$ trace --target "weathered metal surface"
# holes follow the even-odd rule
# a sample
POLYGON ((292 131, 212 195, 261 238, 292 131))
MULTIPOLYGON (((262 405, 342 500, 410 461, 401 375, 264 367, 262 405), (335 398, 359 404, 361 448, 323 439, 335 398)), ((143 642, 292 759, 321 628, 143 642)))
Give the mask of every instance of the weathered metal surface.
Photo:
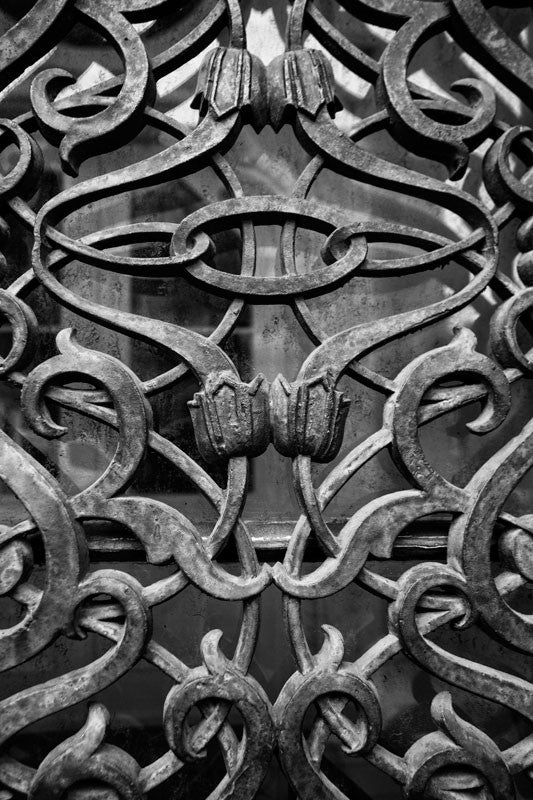
MULTIPOLYGON (((356 19, 392 31, 379 62, 363 52, 309 0, 295 0, 290 8, 285 53, 267 64, 249 52, 238 0, 183 4, 192 22, 183 38, 150 58, 140 23, 172 24, 173 3, 160 0, 40 0, 0 38, 0 90, 7 99, 22 70, 35 65, 24 114, 0 121, 2 146, 17 145, 17 163, 0 178, 0 205, 33 233, 32 267, 0 290, 0 312, 11 332, 11 347, 0 363, 0 378, 20 390, 20 404, 29 430, 48 440, 65 435, 50 409, 67 408, 116 429, 119 443, 105 471, 86 488, 68 496, 50 472, 1 430, 0 477, 25 507, 28 518, 0 529, 0 594, 19 604, 21 620, 0 630, 0 669, 16 669, 61 637, 81 638, 90 630, 112 641, 110 649, 91 663, 21 690, 0 701, 0 797, 61 798, 72 788, 76 798, 106 796, 140 800, 190 762, 199 765, 209 743, 217 739, 226 770, 211 799, 256 797, 274 751, 294 791, 304 800, 347 798, 321 769, 326 744, 333 735, 348 755, 362 755, 400 784, 407 798, 514 798, 516 777, 533 771, 533 731, 506 748, 456 712, 451 694, 437 692, 430 707, 433 729, 400 754, 381 742, 386 695, 378 691, 372 678, 400 651, 439 680, 515 711, 533 725, 533 683, 515 674, 512 652, 533 653, 533 617, 508 602, 510 593, 533 580, 530 515, 514 516, 503 507, 512 491, 533 464, 533 422, 529 421, 461 487, 440 473, 424 450, 419 431, 425 423, 478 400, 483 409, 468 429, 481 436, 501 425, 511 411, 511 384, 532 377, 533 361, 517 331, 533 307, 531 128, 500 121, 493 88, 473 77, 453 84, 467 103, 419 88, 408 77, 409 64, 422 43, 444 31, 527 104, 532 105, 533 61, 477 0, 340 2, 356 19), (36 769, 16 760, 9 749, 12 738, 31 724, 92 697, 127 673, 142 658, 173 679, 160 717, 168 752, 145 767, 105 738, 110 712, 100 703, 90 705, 85 726, 53 749, 36 769), (210 335, 89 300, 63 282, 61 268, 76 262, 138 277, 181 276, 232 302, 210 335), (325 296, 356 278, 429 272, 451 263, 467 272, 467 283, 426 305, 324 335, 307 302, 325 296), (59 224, 95 201, 191 175, 211 165, 230 196, 195 210, 180 222, 132 222, 73 238, 59 224), (243 379, 223 346, 246 304, 287 303, 314 346, 294 377, 243 379), (152 609, 191 583, 213 598, 243 603, 240 631, 232 657, 223 654, 217 629, 203 636, 196 667, 188 667, 152 636, 152 609), (179 364, 145 381, 113 355, 89 349, 68 329, 57 334, 57 356, 35 364, 38 328, 31 304, 39 286, 59 305, 86 319, 169 352, 179 364), (258 131, 290 125, 312 158, 290 195, 246 196, 225 155, 246 124, 258 131), (360 221, 353 210, 329 205, 307 196, 323 169, 426 202, 429 209, 452 211, 470 232, 456 239, 395 221, 360 221), (356 581, 389 603, 389 632, 354 662, 345 660, 342 635, 324 624, 324 645, 313 654, 304 628, 302 601, 330 596, 356 581), (480 352, 473 331, 459 328, 450 343, 419 354, 390 379, 360 362, 384 344, 448 318, 489 290, 500 300, 491 322, 489 355, 480 352), (277 523, 275 508, 254 538, 241 518, 247 492, 250 461, 271 445, 293 464, 294 491, 302 512, 289 534, 270 536, 277 523), (38 130, 55 149, 65 174, 75 175, 86 160, 132 140, 146 127, 174 136, 171 146, 147 158, 68 186, 36 209, 30 202, 42 178, 42 154, 35 135, 38 130), (77 79, 66 70, 40 68, 36 62, 81 23, 114 45, 124 68, 120 76, 62 98, 57 93, 77 79), (249 670, 259 631, 261 593, 272 583, 283 593, 285 624, 297 667, 273 703, 249 670), (219 514, 213 529, 200 531, 186 515, 160 500, 132 495, 127 489, 149 450, 186 474, 219 514), (190 372, 199 384, 189 403, 199 454, 226 471, 224 487, 154 426, 151 399, 190 372), (372 459, 387 449, 410 488, 392 491, 362 506, 340 528, 325 517, 329 502, 372 459), (175 120, 157 109, 156 83, 213 43, 224 27, 228 37, 205 55, 193 101, 199 124, 185 135, 175 120), (312 463, 332 464, 342 445, 346 422, 359 411, 336 386, 345 373, 385 396, 382 426, 346 453, 315 486, 312 463), (476 149, 482 147, 484 194, 386 160, 358 144, 360 139, 385 130, 410 152, 444 163, 452 180, 464 175, 476 149), (509 672, 448 652, 428 636, 448 622, 459 628, 477 624, 508 648, 509 672), (374 86, 376 110, 346 135, 333 121, 339 106, 329 53, 374 86), (175 564, 176 572, 144 586, 124 570, 89 569, 107 545, 110 553, 126 548, 153 565, 175 564), (282 225, 279 247, 282 275, 256 275, 256 225, 282 225), (242 230, 241 271, 229 274, 213 267, 214 234, 237 226, 242 230), (500 230, 518 219, 516 279, 498 269, 500 230), (325 235, 325 245, 304 272, 296 268, 296 227, 325 235), (371 559, 389 558, 403 547, 421 561, 393 580, 372 570, 371 559), (418 247, 420 253, 373 259, 367 243, 418 247), (165 255, 141 256, 114 247, 149 242, 163 243, 165 255), (132 536, 105 540, 90 533, 95 522, 112 524, 132 536), (431 514, 440 524, 438 537, 416 536, 416 525, 431 514), (232 545, 241 574, 233 574, 218 557, 226 543, 232 545), (258 557, 270 547, 283 552, 283 560, 270 567, 258 557), (309 540, 320 547, 311 570, 303 568, 309 540), (45 564, 44 582, 33 581, 35 558, 45 564), (308 29, 325 49, 303 46, 308 29), (434 560, 446 549, 446 564, 421 558, 433 546, 434 560), (527 171, 517 172, 510 154, 519 154, 527 171), (196 707, 204 719, 190 726, 189 713, 196 707), (233 727, 232 706, 239 712, 243 730, 233 727), (93 390, 68 387, 75 381, 92 384, 93 390), (304 720, 313 705, 317 714, 308 727, 304 720), (33 552, 37 531, 44 552, 33 552), (352 700, 356 717, 343 712, 352 700)), ((0 245, 9 232, 1 221, 0 245)))

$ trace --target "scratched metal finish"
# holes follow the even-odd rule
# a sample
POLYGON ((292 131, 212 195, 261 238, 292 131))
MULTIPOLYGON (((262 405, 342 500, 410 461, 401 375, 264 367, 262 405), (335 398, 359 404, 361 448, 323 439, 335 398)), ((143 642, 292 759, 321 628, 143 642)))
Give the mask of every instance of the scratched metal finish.
MULTIPOLYGON (((191 764, 200 771, 207 746, 216 741, 226 772, 209 798, 255 798, 274 757, 299 798, 341 800, 347 796, 321 768, 326 745, 332 742, 350 756, 363 756, 398 783, 407 798, 511 800, 517 777, 533 771, 533 733, 505 748, 456 711, 453 692, 458 688, 512 710, 533 724, 533 683, 515 673, 514 653, 533 654, 533 616, 510 603, 512 593, 533 579, 532 516, 512 516, 503 505, 533 463, 533 420, 488 457, 465 486, 455 485, 432 465, 419 432, 427 422, 479 401, 482 410, 468 428, 481 437, 500 426, 510 412, 513 385, 532 377, 533 359, 522 343, 533 301, 533 189, 529 179, 533 131, 500 120, 491 75, 511 90, 525 107, 533 105, 533 59, 499 27, 482 1, 338 0, 355 19, 392 32, 378 62, 361 50, 310 0, 295 0, 290 8, 285 53, 266 63, 248 51, 239 0, 182 3, 190 28, 159 53, 148 53, 141 23, 171 24, 175 4, 166 0, 36 0, 0 37, 0 92, 7 99, 24 70, 33 69, 26 110, 17 118, 0 120, 1 146, 16 145, 15 166, 0 178, 0 205, 32 232, 32 266, 0 291, 0 311, 11 330, 11 348, 0 363, 1 379, 18 389, 23 419, 36 436, 51 440, 66 435, 55 411, 67 408, 118 431, 116 450, 104 472, 84 490, 69 496, 51 473, 5 432, 0 432, 0 477, 26 508, 26 519, 0 529, 0 593, 19 605, 19 621, 0 631, 0 669, 16 670, 59 638, 98 634, 111 645, 91 663, 32 685, 0 701, 0 797, 39 800, 106 797, 140 800, 191 764), (81 729, 49 752, 37 769, 17 760, 10 748, 12 739, 29 725, 91 698, 126 674, 143 658, 173 682, 159 717, 168 752, 142 768, 130 753, 107 740, 110 709, 93 702, 81 729), (210 335, 90 300, 62 281, 63 268, 75 262, 112 273, 167 279, 179 273, 206 292, 231 300, 222 321, 210 335), (230 197, 198 208, 178 223, 135 222, 71 237, 60 224, 100 199, 195 174, 208 165, 217 172, 230 197), (450 263, 465 276, 464 286, 429 303, 325 335, 310 309, 310 299, 352 289, 356 279, 431 273, 450 263), (287 304, 313 345, 296 375, 243 379, 224 346, 247 304, 287 304), (266 563, 243 519, 251 461, 270 447, 292 462, 293 486, 301 512, 279 563, 266 563), (192 668, 152 636, 152 609, 190 585, 211 596, 243 607, 235 652, 223 653, 216 628, 204 635, 192 668), (92 349, 70 328, 57 334, 57 355, 35 364, 39 330, 31 304, 38 286, 61 308, 171 354, 176 366, 145 381, 112 354, 92 349), (290 195, 246 196, 226 157, 244 126, 292 129, 310 159, 290 195), (432 730, 401 753, 390 751, 381 738, 388 693, 375 685, 375 675, 399 652, 450 686, 431 701, 432 730), (324 624, 322 648, 313 653, 302 618, 304 602, 333 595, 355 582, 388 601, 390 631, 355 661, 346 661, 342 634, 324 624), (464 221, 455 238, 389 220, 363 221, 351 210, 313 199, 310 189, 325 168, 373 187, 423 201, 433 213, 452 212, 464 221), (446 345, 419 353, 391 379, 361 361, 385 344, 451 317, 488 291, 498 302, 490 324, 490 348, 482 348, 469 328, 459 327, 446 345), (141 161, 72 183, 36 209, 29 203, 44 175, 36 130, 56 149, 64 174, 76 177, 85 161, 135 139, 146 127, 167 133, 175 143, 141 161), (124 71, 103 83, 58 97, 78 76, 38 61, 80 25, 109 39, 120 56, 124 71), (219 515, 207 537, 173 505, 126 491, 150 450, 189 478, 219 515), (287 638, 296 666, 274 703, 249 669, 259 635, 261 594, 272 583, 282 595, 287 638), (444 32, 484 66, 487 81, 468 77, 453 86, 462 99, 428 91, 408 78, 409 64, 423 43, 444 32), (338 529, 328 523, 327 506, 348 482, 385 449, 409 485, 366 503, 338 529), (145 562, 166 567, 159 580, 144 586, 124 569, 104 569, 88 544, 87 525, 95 520, 116 524, 140 544, 145 562), (196 460, 157 431, 150 402, 192 373, 198 384, 188 403, 200 459, 196 460), (375 558, 393 559, 398 538, 432 514, 445 521, 446 560, 428 555, 392 580, 374 569, 375 558), (190 133, 158 108, 157 83, 205 50, 193 103, 200 120, 190 133), (431 639, 433 630, 478 626, 507 649, 509 672, 449 652, 431 639), (374 87, 376 111, 345 133, 334 121, 340 108, 330 56, 374 87), (373 388, 385 400, 381 427, 347 451, 342 449, 347 421, 359 411, 337 384, 343 375, 373 388), (449 181, 386 160, 360 144, 366 136, 385 130, 407 151, 445 165, 449 181), (281 275, 256 275, 256 226, 278 225, 281 275), (237 227, 242 231, 241 271, 234 274, 213 267, 214 234, 237 227), (304 271, 296 266, 296 230, 324 235, 324 245, 304 271), (499 266, 500 232, 518 221, 514 279, 499 266), (480 191, 460 187, 474 151, 484 153, 480 191), (132 255, 118 245, 160 242, 162 255, 132 255), (45 581, 34 582, 36 533, 42 545, 45 581), (220 555, 226 545, 233 547, 240 567, 237 575, 220 555), (320 549, 310 570, 305 563, 309 540, 320 549), (369 244, 388 245, 388 258, 374 259, 369 244), (219 485, 204 468, 213 463, 226 478, 219 485), (324 479, 316 486, 313 464, 327 465, 324 479), (232 725, 231 708, 239 711, 242 726, 232 725), (310 727, 304 722, 310 707, 317 710, 310 727), (195 707, 203 720, 190 724, 195 707), (321 46, 309 46, 308 31, 321 46), (406 257, 405 245, 419 249, 406 257)), ((514 2, 508 14, 528 4, 514 2)))

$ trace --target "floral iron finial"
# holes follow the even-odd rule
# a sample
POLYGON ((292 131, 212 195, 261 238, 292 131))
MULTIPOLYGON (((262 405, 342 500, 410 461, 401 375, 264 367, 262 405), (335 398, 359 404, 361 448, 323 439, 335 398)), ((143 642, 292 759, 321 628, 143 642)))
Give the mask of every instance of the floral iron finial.
POLYGON ((197 446, 203 458, 208 462, 244 455, 257 456, 266 450, 270 440, 268 417, 268 385, 263 375, 258 375, 249 383, 241 382, 236 375, 228 371, 209 374, 204 387, 188 404, 193 423, 197 446))
POLYGON ((290 383, 280 374, 272 384, 270 392, 270 414, 273 444, 280 453, 287 456, 308 455, 314 460, 324 462, 332 460, 340 450, 350 400, 344 397, 343 393, 335 390, 335 384, 329 373, 322 373, 314 377, 290 383))

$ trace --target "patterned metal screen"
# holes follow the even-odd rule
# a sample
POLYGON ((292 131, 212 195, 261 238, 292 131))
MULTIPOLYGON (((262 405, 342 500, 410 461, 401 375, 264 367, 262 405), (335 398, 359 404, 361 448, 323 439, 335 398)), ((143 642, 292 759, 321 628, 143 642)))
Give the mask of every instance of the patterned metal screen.
POLYGON ((533 274, 533 60, 527 52, 533 17, 526 0, 496 6, 480 0, 272 0, 2 0, 0 11, 0 349, 0 502, 0 800, 133 800, 167 798, 237 798, 499 800, 533 797, 533 550, 531 406, 533 274))

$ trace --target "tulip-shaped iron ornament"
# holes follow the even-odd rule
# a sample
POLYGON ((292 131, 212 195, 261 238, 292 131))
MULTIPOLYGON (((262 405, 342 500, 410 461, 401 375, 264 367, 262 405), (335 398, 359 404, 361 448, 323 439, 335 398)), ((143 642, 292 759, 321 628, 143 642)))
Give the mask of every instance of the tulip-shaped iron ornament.
POLYGON ((205 115, 209 108, 218 120, 238 110, 258 132, 267 123, 267 107, 265 101, 267 94, 265 67, 258 57, 241 48, 216 47, 206 55, 199 72, 196 92, 191 105, 199 110, 201 116, 205 115))
POLYGON ((316 118, 324 106, 332 118, 342 107, 334 91, 334 79, 331 64, 321 51, 306 48, 289 51, 275 58, 267 67, 269 82, 269 100, 270 122, 274 130, 278 131, 284 123, 289 121, 296 111, 301 111, 312 119, 316 118))
POLYGON ((263 375, 258 375, 249 383, 241 382, 236 375, 229 371, 209 374, 204 387, 188 404, 193 423, 196 441, 200 453, 207 463, 238 456, 257 456, 266 450, 270 440, 268 409, 268 385, 263 375))
POLYGON ((281 454, 292 457, 307 455, 317 462, 328 462, 336 456, 340 448, 350 401, 342 392, 335 390, 335 382, 327 371, 311 378, 290 383, 281 375, 277 376, 270 388, 270 415, 273 444, 281 454))

